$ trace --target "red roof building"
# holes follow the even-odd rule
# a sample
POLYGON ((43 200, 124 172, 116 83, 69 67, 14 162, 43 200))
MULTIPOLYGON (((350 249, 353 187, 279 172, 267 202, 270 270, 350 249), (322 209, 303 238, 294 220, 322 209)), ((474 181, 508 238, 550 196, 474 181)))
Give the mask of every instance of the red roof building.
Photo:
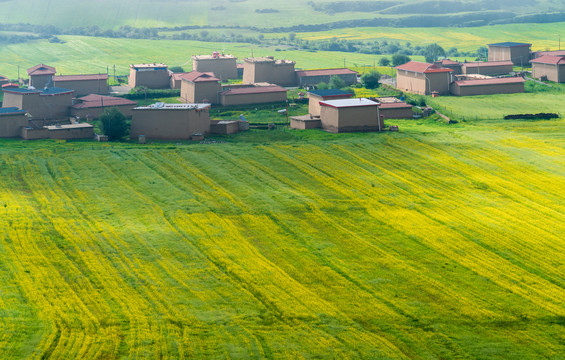
POLYGON ((74 105, 71 106, 71 116, 74 116, 90 120, 98 118, 104 110, 112 107, 116 107, 127 117, 132 117, 132 109, 138 105, 137 102, 124 98, 118 97, 106 96, 95 94, 91 94, 74 100, 74 105))
POLYGON ((181 74, 181 98, 187 103, 200 103, 219 104, 219 93, 223 90, 219 78, 215 77, 214 73, 208 72, 205 73, 197 71, 181 74))
POLYGON ((460 96, 487 95, 500 94, 523 93, 525 80, 521 77, 508 77, 504 78, 495 78, 471 80, 464 80, 456 81, 452 84, 451 91, 453 95, 460 96))
POLYGON ((42 89, 48 85, 52 85, 52 78, 54 74, 55 76, 56 70, 54 67, 48 66, 44 64, 40 64, 28 69, 27 70, 30 80, 28 85, 37 89, 42 89))
POLYGON ((546 79, 550 81, 561 83, 565 82, 565 56, 556 56, 546 55, 535 59, 531 60, 532 68, 532 77, 539 79, 546 79))
POLYGON ((477 74, 490 76, 495 75, 501 75, 508 74, 513 71, 513 67, 514 65, 512 61, 489 61, 487 62, 465 62, 462 66, 463 74, 467 75, 472 74, 477 74))
POLYGON ((397 73, 397 80, 396 87, 400 90, 416 94, 429 95, 433 92, 436 92, 440 94, 448 94, 450 88, 452 69, 442 67, 437 65, 426 63, 411 61, 407 63, 396 67, 397 73))

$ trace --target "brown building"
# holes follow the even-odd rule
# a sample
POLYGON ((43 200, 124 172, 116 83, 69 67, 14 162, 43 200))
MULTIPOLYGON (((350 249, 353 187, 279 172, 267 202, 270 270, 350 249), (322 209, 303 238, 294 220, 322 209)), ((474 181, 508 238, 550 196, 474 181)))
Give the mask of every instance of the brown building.
POLYGON ((193 134, 205 134, 210 132, 210 119, 209 114, 210 104, 168 104, 158 103, 150 106, 134 108, 130 132, 130 138, 135 139, 142 135, 149 139, 186 140, 190 140, 193 134))
POLYGON ((170 77, 170 88, 173 89, 181 89, 182 83, 182 78, 185 74, 189 74, 186 72, 178 73, 174 73, 169 71, 170 77))
POLYGON ((3 76, 0 75, 0 86, 7 84, 11 83, 10 82, 10 81, 7 77, 3 76))
POLYGON ((11 138, 20 136, 22 127, 26 127, 29 121, 25 110, 21 110, 16 107, 7 107, 5 108, 0 108, 0 138, 11 138))
POLYGON ((44 127, 48 130, 48 137, 51 139, 63 139, 67 140, 72 139, 92 139, 94 136, 94 129, 93 125, 86 123, 78 123, 76 124, 57 125, 47 126, 44 127))
POLYGON ((336 69, 305 70, 298 70, 296 71, 298 86, 311 86, 316 85, 322 82, 329 83, 332 76, 337 76, 341 78, 347 85, 352 85, 357 83, 357 77, 358 73, 349 69, 345 68, 338 68, 336 69))
POLYGON ((396 87, 400 90, 416 94, 429 95, 433 92, 436 92, 440 94, 449 94, 451 79, 451 74, 453 70, 448 68, 444 68, 431 64, 412 61, 396 67, 397 73, 397 80, 396 87))
POLYGON ((31 114, 34 120, 54 120, 66 118, 70 116, 70 109, 74 95, 74 90, 51 87, 41 90, 37 89, 17 88, 3 88, 4 94, 3 107, 16 107, 31 114))
POLYGON ((244 105, 269 103, 284 102, 287 100, 287 91, 285 88, 275 85, 262 83, 264 84, 255 84, 255 86, 245 87, 238 87, 230 88, 221 92, 219 95, 221 105, 225 106, 244 105))
POLYGON ((535 52, 532 54, 532 58, 535 59, 544 56, 552 56, 565 57, 565 50, 556 50, 552 51, 539 51, 535 52))
POLYGON ((379 104, 367 99, 360 98, 358 99, 345 99, 324 101, 320 102, 321 108, 321 118, 322 129, 331 132, 351 132, 374 131, 382 131, 384 124, 378 117, 378 108, 379 104))
POLYGON ((185 103, 203 103, 220 104, 219 93, 223 90, 219 79, 212 73, 202 73, 197 71, 193 71, 182 76, 181 93, 181 97, 185 103))
POLYGON ((460 96, 487 95, 496 94, 500 94, 523 93, 525 80, 520 77, 509 77, 507 78, 496 78, 472 80, 467 80, 455 81, 452 85, 451 90, 453 95, 460 96))
POLYGON ((212 55, 196 55, 192 56, 193 62, 193 71, 197 71, 202 73, 211 72, 218 78, 221 80, 236 79, 238 78, 237 64, 236 63, 237 59, 235 56, 228 54, 221 54, 218 52, 213 52, 212 55))
POLYGON ((453 75, 458 75, 462 74, 462 63, 448 59, 444 59, 434 62, 435 63, 433 64, 439 67, 448 68, 453 70, 453 75))
POLYGON ((115 107, 124 115, 131 118, 133 114, 132 109, 137 106, 137 102, 124 98, 92 94, 87 96, 75 99, 74 103, 71 107, 70 111, 70 115, 84 119, 96 119, 103 113, 104 109, 115 107))
POLYGON ((532 67, 532 77, 539 79, 543 77, 547 77, 547 80, 560 83, 565 82, 565 55, 561 56, 556 56, 544 55, 531 61, 532 67))
POLYGON ((379 107, 380 115, 382 119, 413 119, 413 106, 397 99, 393 97, 387 98, 379 98, 373 99, 379 103, 379 107))
POLYGON ((128 77, 128 86, 134 88, 140 86, 144 86, 151 89, 164 89, 170 87, 170 77, 167 65, 160 63, 154 63, 152 64, 144 64, 130 65, 130 73, 128 77))
POLYGON ((248 58, 243 59, 244 63, 243 82, 245 84, 261 83, 263 82, 275 84, 281 86, 295 86, 297 83, 295 71, 295 62, 288 60, 276 60, 272 56, 268 57, 248 58))
POLYGON ((74 90, 76 96, 82 96, 90 94, 96 94, 105 95, 109 93, 108 78, 108 74, 88 74, 86 75, 62 75, 53 77, 54 86, 74 90))
POLYGON ((327 90, 312 90, 307 93, 309 100, 309 113, 310 115, 319 117, 321 113, 321 108, 320 101, 347 99, 353 97, 353 94, 337 89, 331 89, 327 90))
POLYGON ((513 66, 514 64, 510 61, 490 61, 486 62, 466 62, 462 64, 463 75, 476 74, 485 75, 489 76, 494 75, 503 75, 508 74, 513 71, 513 66))
POLYGON ((501 42, 503 43, 488 44, 488 61, 511 61, 516 66, 527 66, 529 62, 530 58, 530 52, 531 44, 527 43, 507 42, 501 42))
POLYGON ((27 68, 27 72, 29 77, 29 86, 38 89, 42 89, 52 82, 52 78, 56 72, 56 68, 42 64, 40 64, 28 69, 27 68))

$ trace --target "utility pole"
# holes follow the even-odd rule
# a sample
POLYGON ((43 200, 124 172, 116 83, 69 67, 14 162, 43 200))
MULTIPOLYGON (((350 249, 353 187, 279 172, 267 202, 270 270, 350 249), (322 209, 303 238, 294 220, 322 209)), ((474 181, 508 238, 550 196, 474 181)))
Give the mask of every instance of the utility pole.
POLYGON ((344 69, 346 66, 346 60, 344 57, 344 69))
MULTIPOLYGON (((113 71, 114 79, 116 82, 116 66, 114 63, 113 67, 113 71)), ((119 81, 118 84, 119 86, 119 81)))

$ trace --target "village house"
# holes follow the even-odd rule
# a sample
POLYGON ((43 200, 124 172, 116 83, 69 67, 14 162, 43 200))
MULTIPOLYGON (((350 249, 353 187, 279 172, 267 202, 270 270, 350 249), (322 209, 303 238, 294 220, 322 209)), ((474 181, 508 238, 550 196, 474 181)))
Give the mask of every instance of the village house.
POLYGON ((456 81, 452 84, 451 91, 453 95, 460 96, 487 95, 496 94, 500 94, 523 93, 525 80, 521 77, 506 77, 504 78, 491 78, 471 80, 462 80, 456 81))
POLYGON ((448 59, 440 59, 442 60, 435 61, 434 64, 435 65, 439 67, 448 68, 453 70, 453 75, 458 75, 462 74, 462 63, 448 59))
POLYGON ((108 96, 93 94, 89 95, 75 99, 74 103, 71 107, 70 112, 71 116, 89 120, 96 119, 103 113, 104 109, 115 107, 123 114, 130 119, 133 114, 132 109, 137 106, 137 102, 125 98, 108 96))
POLYGON ((53 120, 68 118, 70 114, 70 109, 74 95, 74 90, 54 87, 42 89, 34 89, 9 87, 3 89, 4 94, 3 107, 16 107, 29 113, 34 119, 53 120))
POLYGON ((288 60, 276 60, 271 56, 265 57, 247 58, 243 59, 244 63, 243 84, 263 83, 263 82, 275 84, 281 86, 296 86, 295 62, 288 60))
POLYGON ((489 76, 496 75, 503 75, 511 73, 513 70, 513 65, 512 61, 494 61, 482 62, 479 61, 475 62, 466 62, 462 64, 462 72, 464 75, 475 74, 485 75, 489 76))
POLYGON ((399 90, 411 93, 425 95, 429 95, 436 91, 439 95, 449 94, 451 79, 453 70, 448 68, 443 68, 439 66, 427 63, 411 61, 407 63, 396 67, 397 73, 397 81, 396 86, 399 90))
POLYGON ((170 78, 170 88, 173 89, 181 89, 182 85, 182 77, 187 74, 189 73, 187 72, 174 73, 170 71, 169 70, 170 78))
POLYGON ((378 103, 362 98, 358 99, 351 99, 329 100, 320 102, 321 108, 321 113, 320 117, 322 129, 331 132, 352 132, 381 131, 385 128, 382 119, 379 119, 378 103))
POLYGON ((354 94, 342 90, 336 89, 330 89, 326 90, 313 90, 306 92, 309 100, 309 114, 315 117, 319 117, 321 113, 321 109, 320 102, 323 101, 330 100, 347 99, 352 98, 354 94))
POLYGON ((488 44, 488 61, 510 61, 516 66, 521 66, 528 65, 530 58, 531 54, 531 44, 527 43, 509 42, 502 42, 500 43, 488 44))
POLYGON ((86 74, 84 75, 61 75, 53 77, 53 82, 55 87, 65 88, 74 90, 76 96, 82 96, 90 94, 96 94, 105 95, 109 93, 108 78, 108 74, 86 74))
POLYGON ((202 73, 211 72, 222 81, 230 79, 238 79, 237 63, 236 65, 237 58, 235 56, 228 54, 221 54, 218 52, 214 52, 210 55, 192 55, 193 63, 192 71, 197 71, 202 73))
POLYGON ((380 98, 370 99, 379 103, 379 109, 380 115, 382 119, 413 119, 413 106, 409 104, 394 97, 382 97, 380 98))
POLYGON ((171 104, 157 103, 149 106, 139 107, 133 108, 133 117, 131 122, 130 137, 134 139, 144 136, 148 139, 189 140, 196 134, 205 134, 210 132, 210 118, 209 114, 210 104, 171 104))
POLYGON ((565 55, 559 56, 544 55, 533 60, 531 60, 532 68, 532 77, 538 79, 546 78, 550 81, 561 83, 565 82, 565 55))
POLYGON ((244 105, 269 103, 284 102, 287 100, 287 90, 280 86, 267 83, 260 83, 258 84, 253 84, 250 86, 239 86, 225 87, 226 90, 222 91, 219 95, 220 102, 222 106, 244 105))
POLYGON ((38 89, 42 89, 48 85, 52 85, 52 79, 56 72, 55 68, 44 64, 40 64, 28 69, 27 68, 27 72, 29 77, 29 86, 38 89))
POLYGON ((181 97, 184 102, 189 103, 202 103, 219 104, 220 102, 219 94, 222 90, 220 79, 214 76, 212 72, 204 73, 197 71, 193 71, 185 74, 181 78, 181 97))
POLYGON ((92 139, 94 136, 94 129, 93 125, 86 123, 75 123, 71 124, 61 124, 45 126, 44 128, 47 129, 47 134, 48 138, 53 139, 63 139, 67 140, 72 139, 92 139))
POLYGON ((332 76, 338 76, 349 86, 357 83, 357 72, 346 68, 338 68, 336 69, 305 70, 296 70, 297 82, 299 86, 303 87, 316 85, 322 82, 329 83, 332 76))
POLYGON ((165 89, 170 87, 170 77, 167 65, 160 63, 154 63, 152 64, 144 64, 130 65, 130 73, 128 77, 128 86, 132 88, 140 86, 144 86, 150 89, 165 89))
POLYGON ((0 109, 0 138, 10 138, 19 137, 21 132, 22 127, 26 127, 29 120, 27 116, 25 110, 21 110, 16 107, 5 107, 0 109))

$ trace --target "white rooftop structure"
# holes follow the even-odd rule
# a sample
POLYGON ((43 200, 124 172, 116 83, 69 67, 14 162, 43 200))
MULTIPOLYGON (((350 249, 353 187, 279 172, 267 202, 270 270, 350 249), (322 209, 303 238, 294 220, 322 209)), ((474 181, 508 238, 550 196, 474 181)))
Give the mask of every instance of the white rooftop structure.
POLYGON ((365 98, 355 98, 351 99, 340 99, 336 100, 320 101, 320 105, 338 108, 363 107, 364 106, 378 106, 378 103, 365 98))
POLYGON ((202 110, 211 107, 211 105, 204 103, 182 104, 168 104, 160 102, 148 106, 138 107, 134 108, 134 110, 193 110, 202 110))

